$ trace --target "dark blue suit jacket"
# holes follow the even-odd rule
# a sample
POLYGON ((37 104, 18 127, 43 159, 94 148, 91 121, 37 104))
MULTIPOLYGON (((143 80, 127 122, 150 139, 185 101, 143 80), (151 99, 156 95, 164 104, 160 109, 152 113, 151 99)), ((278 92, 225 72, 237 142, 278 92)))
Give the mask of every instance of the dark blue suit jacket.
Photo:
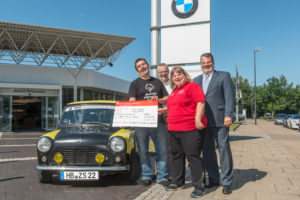
MULTIPOLYGON (((205 109, 205 114, 208 120, 208 127, 220 127, 224 126, 224 117, 233 117, 235 97, 233 83, 230 75, 228 72, 216 71, 214 69, 213 75, 210 81, 208 86, 207 93, 205 96, 206 100, 205 109)), ((203 74, 194 78, 194 82, 202 87, 202 82, 203 74)))

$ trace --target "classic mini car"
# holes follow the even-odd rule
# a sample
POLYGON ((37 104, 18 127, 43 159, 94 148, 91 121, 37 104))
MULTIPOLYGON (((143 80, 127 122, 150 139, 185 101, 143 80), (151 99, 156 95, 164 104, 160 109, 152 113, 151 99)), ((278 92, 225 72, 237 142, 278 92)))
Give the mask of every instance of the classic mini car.
POLYGON ((117 174, 126 174, 125 177, 132 181, 138 179, 140 172, 139 158, 136 150, 134 136, 134 130, 130 129, 123 129, 112 127, 113 116, 114 116, 115 101, 82 101, 68 104, 64 111, 59 125, 57 130, 42 135, 37 144, 37 152, 38 164, 36 167, 39 173, 39 179, 41 183, 50 183, 54 174, 62 181, 97 180, 103 176, 117 174))

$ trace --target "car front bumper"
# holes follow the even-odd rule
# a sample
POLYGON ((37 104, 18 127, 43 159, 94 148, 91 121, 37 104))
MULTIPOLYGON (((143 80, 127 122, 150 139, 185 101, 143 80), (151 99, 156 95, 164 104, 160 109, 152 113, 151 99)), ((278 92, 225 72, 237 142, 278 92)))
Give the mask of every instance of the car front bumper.
POLYGON ((34 167, 38 170, 49 171, 67 171, 65 170, 74 171, 101 171, 105 172, 118 171, 129 171, 130 167, 129 165, 123 166, 99 166, 95 167, 81 166, 51 166, 37 165, 34 167))

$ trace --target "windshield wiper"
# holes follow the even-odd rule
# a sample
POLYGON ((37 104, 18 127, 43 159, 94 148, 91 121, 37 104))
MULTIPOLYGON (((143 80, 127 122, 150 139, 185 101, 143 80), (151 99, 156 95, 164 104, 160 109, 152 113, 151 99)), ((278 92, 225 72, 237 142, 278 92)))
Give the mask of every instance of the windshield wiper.
POLYGON ((107 126, 111 126, 111 124, 110 123, 98 122, 85 122, 82 124, 97 124, 107 126))

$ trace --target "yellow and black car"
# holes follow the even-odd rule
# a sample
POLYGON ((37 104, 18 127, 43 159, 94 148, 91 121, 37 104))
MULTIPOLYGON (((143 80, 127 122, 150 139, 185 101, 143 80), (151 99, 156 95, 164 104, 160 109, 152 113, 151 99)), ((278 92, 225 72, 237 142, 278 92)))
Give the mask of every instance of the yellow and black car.
POLYGON ((138 154, 136 152, 134 134, 134 130, 130 129, 123 129, 112 127, 113 116, 114 116, 115 101, 82 101, 68 104, 63 113, 58 129, 54 131, 42 135, 37 144, 37 150, 38 164, 36 167, 39 173, 39 179, 41 183, 51 183, 53 175, 57 175, 61 181, 97 180, 102 176, 114 174, 127 174, 128 178, 133 181, 139 178, 140 172, 140 166, 138 154))

